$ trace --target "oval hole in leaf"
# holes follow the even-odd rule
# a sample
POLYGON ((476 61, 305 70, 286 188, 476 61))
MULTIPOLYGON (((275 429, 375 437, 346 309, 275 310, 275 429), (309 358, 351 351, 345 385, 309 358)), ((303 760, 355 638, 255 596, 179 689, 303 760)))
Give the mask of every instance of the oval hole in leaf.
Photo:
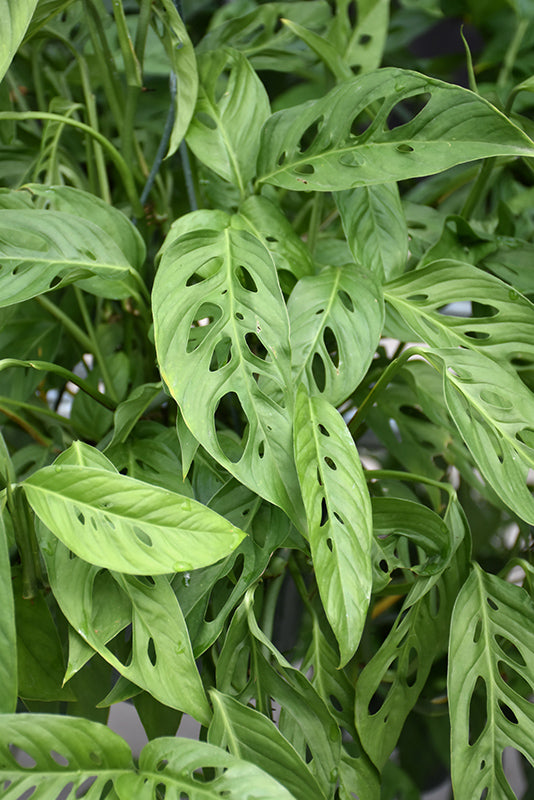
POLYGON ((325 456, 324 459, 325 463, 329 466, 329 468, 333 470, 337 470, 337 467, 335 463, 329 456, 325 456))
POLYGON ((524 444, 529 447, 534 448, 534 430, 529 428, 524 428, 520 431, 516 432, 515 437, 516 439, 524 444))
POLYGON ((317 467, 317 481, 320 486, 323 486, 323 484, 319 467, 317 467))
POLYGON ((326 542, 327 546, 331 553, 334 549, 334 546, 332 538, 328 537, 326 540, 326 542))
POLYGON ((365 108, 353 118, 351 125, 350 132, 354 137, 359 137, 366 132, 373 120, 373 116, 365 108))
POLYGON ((485 727, 487 722, 487 690, 485 681, 482 676, 478 676, 470 701, 469 716, 469 744, 473 745, 477 742, 485 727))
POLYGON ((255 293, 258 291, 257 286, 253 278, 248 269, 245 266, 241 265, 235 269, 235 274, 237 279, 243 288, 248 291, 255 293))
POLYGON ((385 129, 394 129, 410 123, 416 116, 422 112, 431 98, 431 93, 425 92, 404 99, 395 104, 391 109, 388 115, 386 122, 385 129))
POLYGON ((387 560, 383 559, 381 559, 379 563, 379 567, 382 572, 387 573, 389 572, 389 566, 387 560))
POLYGON ((316 139, 324 119, 323 115, 321 115, 309 125, 307 129, 303 133, 299 141, 299 150, 302 154, 312 146, 316 139))
POLYGON ((168 764, 168 759, 161 759, 156 766, 156 771, 163 771, 168 764))
POLYGON ((235 432, 241 441, 237 442, 234 438, 224 434, 224 430, 216 431, 219 446, 226 458, 236 464, 241 458, 245 449, 248 436, 248 420, 242 406, 238 395, 234 392, 229 392, 222 396, 219 401, 215 413, 216 417, 227 422, 227 426, 231 431, 235 432))
POLYGON ((424 302, 428 300, 428 294, 424 294, 420 293, 422 294, 415 294, 408 297, 407 300, 410 302, 416 302, 414 303, 424 302))
POLYGON ((50 750, 50 755, 57 764, 66 768, 69 764, 69 760, 63 755, 54 750, 50 750))
POLYGON ((482 792, 479 800, 486 800, 486 799, 488 795, 488 787, 485 787, 482 792))
POLYGON ((220 369, 230 362, 232 357, 231 350, 232 343, 229 336, 224 336, 216 345, 213 351, 209 367, 209 372, 214 372, 220 369))
POLYGON ((328 431, 325 427, 325 426, 320 423, 318 424, 318 428, 321 434, 327 437, 331 436, 330 435, 328 431))
POLYGON ((530 685, 530 683, 509 664, 499 659, 498 664, 498 670, 500 675, 507 684, 512 687, 515 692, 525 699, 534 704, 534 696, 533 698, 534 687, 530 685))
POLYGON ((513 407, 513 401, 502 393, 487 389, 483 389, 480 393, 480 398, 486 403, 500 409, 509 409, 513 407))
POLYGON ((458 301, 456 302, 447 304, 436 309, 436 312, 443 315, 463 318, 472 316, 472 306, 470 301, 458 301))
POLYGON ((344 525, 345 523, 343 519, 338 512, 334 511, 333 514, 340 524, 344 525))
POLYGON ((341 712, 343 711, 343 706, 339 700, 335 695, 331 694, 330 694, 329 698, 332 705, 335 709, 336 711, 341 712))
POLYGON ((82 511, 75 507, 74 511, 76 515, 79 522, 83 525, 85 524, 85 517, 82 511))
POLYGON ((264 457, 265 451, 265 443, 263 440, 259 442, 257 450, 258 451, 258 455, 260 459, 264 457))
POLYGON ((479 641, 482 631, 482 619, 479 617, 477 621, 473 635, 473 641, 475 644, 479 641))
POLYGON ((501 712, 506 719, 513 724, 518 724, 518 720, 513 710, 505 703, 499 698, 498 703, 501 712))
POLYGON ((294 170, 297 174, 308 175, 314 174, 316 168, 312 164, 306 163, 304 164, 299 164, 294 167, 294 170))
POLYGON ((321 514, 320 527, 323 527, 327 522, 329 518, 326 502, 325 498, 323 497, 321 501, 321 514))
POLYGON ((490 333, 483 331, 465 331, 464 334, 467 338, 478 340, 486 340, 490 338, 490 333))
POLYGON ((212 329, 213 325, 219 321, 222 315, 222 311, 220 307, 211 303, 203 303, 197 310, 192 321, 186 346, 186 353, 192 353, 197 349, 204 339, 212 329))
POLYGON ((150 637, 148 641, 147 648, 147 655, 152 665, 156 667, 157 657, 154 640, 150 637))
POLYGON ((12 756, 19 765, 21 767, 25 769, 32 769, 36 766, 37 762, 31 755, 21 748, 13 744, 9 744, 8 748, 12 756))
POLYGON ((332 329, 328 326, 324 328, 323 336, 323 340, 329 356, 336 370, 339 366, 339 349, 336 337, 332 329))
POLYGON ((522 667, 526 667, 526 662, 516 645, 504 636, 497 634, 494 637, 497 644, 504 653, 517 664, 522 667))
POLYGON ((323 392, 325 388, 326 382, 326 372, 324 363, 322 358, 319 353, 315 352, 312 361, 312 374, 316 385, 319 392, 323 392))
POLYGON ((152 547, 153 543, 151 538, 143 529, 138 526, 133 526, 133 532, 137 539, 148 547, 152 547))
POLYGON ((267 354, 267 350, 260 339, 255 332, 248 332, 245 336, 245 341, 249 350, 253 356, 255 356, 265 361, 267 354))
POLYGON ((341 289, 337 293, 340 300, 348 311, 354 312, 354 305, 350 296, 345 290, 341 289))
POLYGON ((486 599, 487 599, 487 603, 492 610, 496 611, 500 610, 498 605, 492 598, 488 596, 486 599))
POLYGON ((396 150, 399 152, 408 154, 414 152, 414 147, 406 143, 402 143, 398 145, 397 144, 396 150))

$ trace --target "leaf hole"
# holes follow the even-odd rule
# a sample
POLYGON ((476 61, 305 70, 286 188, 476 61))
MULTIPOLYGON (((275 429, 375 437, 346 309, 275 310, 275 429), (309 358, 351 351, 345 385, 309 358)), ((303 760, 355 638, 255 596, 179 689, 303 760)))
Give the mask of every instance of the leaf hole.
POLYGON ((27 752, 23 749, 13 744, 9 744, 8 748, 12 756, 20 767, 24 769, 33 769, 37 764, 36 760, 27 752))
POLYGON ((517 646, 508 639, 503 636, 496 634, 494 637, 497 644, 507 657, 513 660, 519 667, 526 667, 526 661, 517 646))
POLYGON ((285 162, 287 157, 287 151, 286 153, 285 151, 281 153, 277 161, 277 165, 282 167, 285 162))
POLYGON ((534 430, 530 428, 524 428, 516 433, 515 437, 518 441, 525 445, 529 447, 534 448, 534 430))
POLYGON ((326 371, 324 362, 320 354, 315 352, 312 361, 312 375, 319 392, 323 392, 326 385, 326 371))
POLYGON ((331 553, 334 549, 334 546, 332 538, 328 537, 326 540, 326 542, 327 546, 331 553))
POLYGON ((204 111, 200 111, 195 114, 195 119, 202 125, 207 128, 211 130, 217 130, 217 123, 215 119, 204 111))
POLYGON ((307 163, 303 164, 299 164, 294 167, 294 171, 298 174, 305 175, 311 175, 315 173, 315 168, 312 164, 307 163))
POLYGON ((240 312, 235 312, 235 318, 240 321, 244 320, 244 315, 240 312))
POLYGON ((265 361, 267 356, 268 352, 266 348, 261 340, 255 332, 248 332, 245 336, 245 341, 248 348, 252 355, 265 361))
POLYGON ((486 599, 487 599, 487 603, 492 610, 497 611, 499 610, 499 607, 497 603, 492 598, 488 596, 486 599))
POLYGON ((418 293, 420 294, 415 294, 408 297, 407 299, 409 302, 420 303, 426 302, 428 299, 428 294, 418 293))
POLYGON ((153 666, 156 667, 157 657, 154 640, 151 636, 148 641, 147 648, 147 654, 148 658, 153 666))
POLYGON ((336 370, 339 366, 339 349, 336 337, 332 329, 328 326, 324 328, 323 336, 323 340, 328 354, 336 370))
POLYGON ((321 501, 321 512, 320 527, 323 527, 327 522, 329 518, 326 502, 325 498, 323 497, 321 501))
POLYGON ((232 353, 232 342, 229 336, 224 336, 216 345, 212 353, 209 368, 209 372, 215 372, 227 365, 231 361, 232 353))
POLYGON ((203 303, 197 309, 192 320, 188 335, 188 340, 186 344, 186 351, 188 354, 193 352, 201 345, 203 341, 213 328, 213 326, 222 318, 222 311, 220 307, 211 303, 203 303))
POLYGON ((379 563, 379 567, 381 571, 385 573, 389 573, 389 566, 387 560, 383 559, 381 559, 379 563))
POLYGON ((92 261, 97 261, 97 257, 95 253, 90 249, 86 249, 82 252, 92 261))
POLYGON ((49 289, 53 289, 57 287, 62 282, 62 278, 59 276, 54 276, 49 283, 49 289))
POLYGON ((259 458, 261 459, 264 457, 265 451, 265 443, 263 440, 259 442, 257 450, 259 458))
POLYGON ((323 435, 327 437, 331 436, 330 435, 328 431, 324 425, 320 423, 318 425, 319 432, 323 435))
POLYGON ((360 137, 365 133, 372 123, 373 118, 367 109, 363 109, 352 119, 350 130, 350 134, 355 137, 360 137))
POLYGON ((315 142, 322 124, 324 117, 321 115, 309 125, 303 133, 299 141, 298 147, 300 152, 303 153, 309 149, 315 142))
POLYGON ((137 539, 145 545, 149 547, 153 546, 152 538, 143 529, 138 526, 133 526, 133 532, 137 539))
MULTIPOLYGON (((392 130, 411 123, 424 110, 431 98, 431 94, 427 92, 423 92, 403 99, 396 103, 389 112, 386 122, 386 129, 392 130)), ((414 134, 418 131, 414 129, 414 134)))
POLYGON ((336 696, 332 694, 330 694, 329 698, 331 703, 335 710, 339 712, 343 712, 343 706, 342 704, 336 696))
POLYGON ((483 389, 480 393, 480 398, 486 403, 498 409, 509 409, 513 407, 513 402, 510 398, 499 392, 487 389, 483 389))
POLYGON ((350 313, 354 312, 354 305, 350 296, 344 289, 340 289, 337 293, 340 300, 345 307, 350 313))
POLYGON ((242 406, 238 395, 234 392, 228 392, 219 399, 215 413, 215 417, 225 423, 227 428, 234 432, 241 441, 236 441, 235 436, 229 436, 227 431, 217 429, 216 432, 219 446, 224 456, 233 463, 237 463, 241 458, 245 449, 248 437, 248 419, 242 406))
POLYGON ((406 143, 402 143, 398 145, 397 144, 396 150, 401 153, 410 153, 414 152, 414 147, 406 143))
POLYGON ((168 764, 169 763, 168 759, 162 759, 157 763, 156 767, 156 771, 160 772, 164 770, 168 764))
POLYGON ((102 758, 100 754, 94 751, 90 751, 89 756, 90 759, 95 765, 100 766, 102 765, 102 758))
POLYGON ((317 481, 320 486, 324 486, 323 485, 322 479, 319 467, 317 467, 317 481))
POLYGON ((469 717, 469 745, 473 746, 477 742, 483 731, 487 722, 487 692, 486 683, 483 677, 478 675, 470 700, 469 717))
POLYGON ((480 638, 482 631, 482 619, 478 618, 473 635, 473 641, 476 645, 480 639, 480 638))
POLYGON ((513 666, 499 659, 498 664, 498 671, 503 681, 517 694, 530 702, 534 702, 533 691, 534 693, 534 688, 530 684, 513 666))
POLYGON ((499 698, 498 703, 501 712, 506 719, 513 724, 517 725, 518 721, 517 717, 513 710, 505 703, 499 698))
POLYGON ((465 331, 464 334, 466 337, 477 340, 486 340, 490 338, 490 334, 485 331, 478 331, 465 331))
POLYGON ((343 519, 338 512, 334 511, 333 513, 335 518, 337 519, 339 523, 344 525, 345 523, 343 519))
POLYGON ((409 652, 405 678, 406 686, 411 687, 416 683, 417 677, 418 651, 413 647, 411 647, 409 652))
POLYGON ((253 293, 257 293, 258 289, 253 277, 249 271, 245 266, 241 265, 235 270, 235 274, 240 284, 245 290, 253 293))
POLYGON ((482 792, 480 796, 479 800, 486 800, 486 799, 488 796, 488 787, 485 787, 482 792))
POLYGON ((334 471, 338 469, 335 463, 329 456, 325 456, 324 459, 325 463, 327 464, 330 469, 334 471))
POLYGON ((440 590, 438 585, 434 585, 429 593, 429 609, 430 613, 433 618, 437 618, 441 607, 441 595, 440 590))
POLYGON ((202 282, 207 278, 200 275, 196 272, 195 272, 187 279, 186 284, 186 286, 189 287, 202 282))
POLYGON ((85 517, 82 511, 81 511, 77 508, 75 508, 75 513, 77 518, 81 525, 85 525, 85 517))
POLYGON ((54 750, 50 750, 50 755, 57 764, 66 768, 69 764, 69 760, 63 755, 54 750))
POLYGON ((324 312, 324 308, 322 308, 318 310, 314 313, 317 315, 323 314, 324 312))

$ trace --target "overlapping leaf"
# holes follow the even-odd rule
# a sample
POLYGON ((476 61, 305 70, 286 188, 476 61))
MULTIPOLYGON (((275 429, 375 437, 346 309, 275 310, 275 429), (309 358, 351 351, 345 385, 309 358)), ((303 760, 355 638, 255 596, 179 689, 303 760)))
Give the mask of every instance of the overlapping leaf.
POLYGON ((0 19, 2 19, 2 35, 0 45, 0 80, 2 80, 23 38, 39 0, 1 0, 0 5, 0 19))
POLYGON ((0 662, 0 714, 10 713, 15 710, 17 702, 17 660, 15 614, 9 555, 5 528, 1 508, 0 510, 0 606, 3 610, 0 619, 0 648, 2 655, 0 662))
POLYGON ((323 98, 278 112, 267 121, 262 132, 262 144, 258 161, 258 177, 260 181, 295 190, 335 191, 433 174, 458 164, 495 155, 534 156, 534 144, 524 133, 484 99, 468 90, 410 71, 385 67, 340 84, 323 98), (396 105, 423 95, 430 95, 423 109, 407 122, 389 131, 386 121, 396 105), (365 131, 360 130, 370 118, 371 122, 365 131))
POLYGON ((248 232, 221 226, 220 214, 213 212, 217 229, 202 229, 180 236, 164 249, 153 292, 153 308, 156 346, 161 374, 180 407, 186 424, 202 446, 231 473, 257 493, 286 510, 294 519, 301 516, 296 473, 291 454, 292 387, 290 373, 289 324, 273 261, 261 241, 248 232), (231 402, 237 415, 241 413, 245 420, 243 451, 224 451, 217 433, 216 417, 219 407, 224 408, 225 396, 231 402))
POLYGON ((512 790, 504 773, 502 758, 504 748, 513 747, 522 752, 534 768, 532 744, 534 737, 534 704, 531 699, 534 688, 534 604, 524 590, 486 573, 475 564, 473 570, 458 597, 451 624, 448 687, 451 728, 453 786, 456 800, 469 800, 483 796, 490 800, 513 799, 517 796, 512 790), (475 711, 478 704, 482 717, 476 722, 475 711))
POLYGON ((270 111, 269 101, 265 88, 245 57, 237 51, 225 48, 202 54, 199 59, 200 85, 195 112, 187 132, 186 141, 199 160, 227 181, 237 186, 243 197, 247 183, 254 177, 259 146, 259 132, 270 111))
POLYGON ((132 275, 132 268, 123 252, 110 236, 97 225, 82 218, 64 212, 35 210, 29 211, 1 209, 0 217, 0 305, 5 306, 21 302, 58 287, 84 279, 91 279, 84 284, 87 290, 99 295, 116 298, 124 298, 137 294, 137 287, 132 275))
POLYGON ((295 410, 295 454, 298 474, 307 515, 311 551, 318 587, 326 614, 338 641, 342 666, 352 657, 358 645, 366 618, 372 583, 371 554, 372 528, 370 500, 357 450, 343 420, 334 407, 320 397, 309 397, 302 385, 297 394, 295 410))
POLYGON ((529 469, 534 467, 534 435, 533 431, 534 407, 534 397, 512 368, 503 363, 498 363, 480 353, 464 349, 425 350, 425 357, 443 374, 443 390, 449 411, 476 464, 482 475, 499 497, 518 515, 532 524, 534 520, 534 501, 526 482, 529 469))
POLYGON ((383 183, 357 188, 351 191, 339 192, 335 194, 336 203, 339 209, 346 237, 356 262, 375 275, 380 283, 398 276, 404 271, 408 255, 408 232, 398 188, 395 183, 383 183))
POLYGON ((317 275, 305 277, 298 282, 291 295, 288 306, 291 330, 291 340, 294 383, 298 386, 303 380, 311 394, 320 394, 334 405, 339 405, 356 389, 371 363, 382 331, 384 318, 383 302, 380 290, 372 276, 353 265, 348 264, 343 267, 326 267, 317 275))
POLYGON ((534 305, 517 291, 498 279, 469 264, 448 259, 442 259, 423 268, 408 273, 384 287, 385 297, 397 310, 404 320, 413 330, 416 337, 435 347, 470 347, 495 358, 509 361, 525 358, 534 360, 534 305), (478 305, 472 309, 465 309, 465 313, 459 314, 457 304, 467 301, 478 305))
POLYGON ((72 465, 57 465, 38 470, 23 485, 31 506, 42 521, 69 549, 90 563, 127 573, 158 574, 197 568, 216 561, 227 555, 239 544, 245 534, 212 511, 191 499, 129 477, 98 468, 72 465))

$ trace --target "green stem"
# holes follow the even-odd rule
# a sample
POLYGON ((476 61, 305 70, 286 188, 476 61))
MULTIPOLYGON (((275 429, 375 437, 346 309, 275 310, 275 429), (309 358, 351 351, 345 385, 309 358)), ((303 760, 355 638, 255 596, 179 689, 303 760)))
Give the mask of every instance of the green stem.
POLYGON ((482 197, 488 181, 497 160, 496 156, 487 159, 483 162, 474 184, 466 200, 461 212, 462 217, 469 219, 478 203, 482 197))
POLYGON ((34 299, 47 311, 59 321, 60 321, 65 328, 82 347, 85 352, 92 352, 92 343, 90 339, 78 325, 56 305, 44 295, 40 295, 34 299))
POLYGON ((123 114, 121 105, 122 87, 111 51, 107 41, 100 14, 105 15, 105 10, 98 11, 93 0, 83 0, 85 12, 84 16, 88 27, 95 55, 102 66, 101 77, 104 91, 108 103, 119 130, 122 129, 123 114))
POLYGON ((76 297, 91 343, 91 351, 94 355, 99 365, 104 383, 113 401, 117 404, 119 399, 105 360, 102 352, 90 317, 88 311, 82 291, 77 286, 73 286, 76 297))
POLYGON ((500 72, 497 79, 497 86, 501 88, 505 87, 517 58, 518 53, 529 24, 529 20, 525 19, 519 19, 514 35, 507 49, 500 72))
POLYGON ((34 360, 22 360, 6 358, 0 360, 0 371, 13 367, 33 368, 39 371, 50 372, 59 376, 76 385, 95 400, 106 408, 112 411, 116 410, 117 404, 110 396, 95 389, 85 380, 69 370, 53 363, 49 362, 34 360))
POLYGON ((434 487, 445 492, 450 496, 454 496, 456 493, 454 487, 446 483, 440 482, 418 474, 397 470, 383 469, 377 470, 364 470, 366 480, 369 481, 376 479, 392 479, 402 481, 416 482, 434 487))
POLYGON ((127 163, 132 163, 135 155, 135 147, 134 126, 137 106, 142 84, 141 68, 134 48, 127 25, 122 0, 112 0, 112 4, 116 30, 123 60, 126 79, 126 96, 121 128, 121 135, 122 153, 127 163))
POLYGON ((311 254, 313 257, 315 251, 321 219, 324 200, 324 194, 321 192, 316 192, 312 204, 308 232, 308 247, 311 254))
POLYGON ((133 177, 126 163, 121 155, 111 143, 101 134, 90 126, 77 120, 66 117, 58 114, 45 112, 19 112, 5 111, 0 113, 0 121, 6 119, 12 119, 21 121, 35 119, 55 121, 70 125, 83 131, 91 136, 102 145, 103 149, 106 150, 118 171, 123 183, 129 201, 135 213, 141 215, 143 212, 142 206, 139 201, 135 184, 133 177))
POLYGON ((405 363, 414 353, 414 349, 411 348, 406 350, 397 358, 388 365, 370 391, 364 399, 355 413, 347 425, 354 438, 365 417, 368 406, 374 402, 378 394, 388 386, 391 381, 393 376, 403 367, 405 363))
POLYGON ((13 491, 9 483, 7 487, 7 502, 13 521, 15 540, 21 561, 22 569, 22 596, 26 599, 30 599, 36 596, 38 592, 45 584, 41 566, 39 549, 35 533, 33 515, 28 506, 22 486, 16 486, 13 491))
POLYGON ((152 0, 141 0, 137 24, 134 47, 136 56, 142 71, 143 67, 147 36, 150 23, 152 0))
POLYGON ((22 401, 0 396, 0 408, 5 407, 21 408, 21 409, 52 418, 55 421, 62 425, 70 426, 69 420, 57 413, 45 405, 37 405, 22 401))
POLYGON ((53 441, 50 438, 45 436, 25 419, 10 409, 0 405, 0 413, 12 420, 19 427, 23 430, 40 445, 44 447, 49 447, 53 441))

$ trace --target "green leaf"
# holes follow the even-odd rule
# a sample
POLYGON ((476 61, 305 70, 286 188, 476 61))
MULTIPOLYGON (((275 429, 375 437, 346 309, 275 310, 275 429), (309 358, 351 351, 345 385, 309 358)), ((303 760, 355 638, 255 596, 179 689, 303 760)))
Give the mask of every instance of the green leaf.
POLYGON ((342 267, 326 267, 317 275, 304 277, 296 285, 290 297, 288 308, 291 336, 293 379, 297 387, 303 380, 311 394, 318 393, 334 405, 339 405, 356 389, 371 363, 383 328, 384 308, 380 289, 373 277, 354 265, 349 264, 342 267))
POLYGON ((118 444, 124 443, 140 418, 158 398, 164 397, 161 381, 157 383, 147 383, 137 387, 132 391, 128 398, 119 404, 114 414, 114 429, 112 438, 108 446, 110 448, 118 444))
POLYGON ((116 298, 124 298, 137 294, 131 268, 124 254, 111 237, 95 224, 69 213, 37 210, 28 211, 0 209, 0 306, 6 306, 23 301, 59 287, 78 281, 85 290, 100 295, 116 298))
POLYGON ((256 162, 259 149, 259 135, 263 122, 269 117, 270 107, 266 90, 246 58, 237 51, 227 48, 203 53, 199 58, 200 88, 193 118, 187 131, 186 142, 199 160, 227 181, 238 186, 241 196, 245 196, 246 186, 255 174, 256 162))
POLYGON ((311 797, 324 799, 325 795, 309 770, 306 763, 283 736, 272 721, 254 709, 239 702, 230 696, 213 689, 210 693, 214 710, 213 716, 208 733, 208 742, 228 748, 232 754, 256 765, 271 775, 284 786, 298 800, 307 800, 311 797))
POLYGON ((29 25, 38 2, 38 0, 0 0, 0 19, 2 19, 2 35, 0 47, 0 80, 2 80, 20 44, 29 25))
POLYGON ((0 512, 0 607, 2 611, 0 618, 0 650, 2 654, 0 661, 0 714, 13 713, 16 707, 17 699, 17 642, 15 622, 15 613, 8 545, 3 517, 0 512))
POLYGON ((26 480, 24 487, 29 503, 42 522, 72 551, 90 563, 127 573, 160 574, 196 568, 215 562, 233 550, 243 538, 244 533, 215 513, 191 499, 143 482, 99 468, 69 465, 56 465, 39 470, 26 480))
POLYGON ((514 371, 504 363, 498 363, 480 353, 465 349, 423 350, 425 358, 442 373, 444 394, 449 411, 479 470, 498 496, 519 516, 532 524, 534 520, 534 501, 526 482, 529 469, 534 467, 533 429, 534 409, 534 397, 514 371))
POLYGON ((24 42, 28 41, 31 37, 53 17, 66 9, 74 0, 37 0, 37 5, 29 26, 24 37, 24 42))
POLYGON ((526 135, 488 102, 468 90, 410 71, 385 67, 337 86, 321 99, 275 113, 264 126, 258 164, 259 181, 294 190, 335 191, 433 174, 458 164, 495 155, 534 156, 534 145, 526 135), (391 130, 387 129, 386 120, 397 104, 422 95, 431 95, 425 106, 412 120, 391 130), (361 133, 360 115, 373 118, 368 128, 361 133))
POLYGON ((449 655, 448 693, 451 722, 452 775, 455 797, 459 800, 483 796, 490 800, 516 797, 503 771, 502 756, 505 747, 513 747, 520 751, 533 767, 534 707, 531 697, 534 687, 534 603, 523 589, 486 573, 476 564, 458 597, 452 619, 449 655), (477 720, 475 712, 478 708, 481 717, 477 720))
POLYGON ((371 553, 372 525, 370 500, 357 450, 341 416, 328 402, 319 397, 309 397, 302 385, 297 394, 295 410, 295 454, 298 474, 307 515, 311 552, 318 586, 325 611, 339 644, 341 665, 345 665, 357 649, 367 614, 372 584, 371 553))
MULTIPOLYGON (((389 14, 390 5, 389 0, 357 0, 357 23, 354 27, 344 54, 344 59, 351 68, 359 67, 359 74, 376 69, 380 66, 388 32, 389 14)), ((344 2, 345 7, 350 4, 344 2)))
POLYGON ((423 268, 411 272, 384 286, 384 296, 396 309, 418 338, 434 347, 468 347, 499 360, 527 359, 534 362, 534 305, 517 291, 498 279, 469 264, 448 259, 442 259, 423 268), (476 303, 470 312, 459 314, 454 304, 464 302, 476 303))
MULTIPOLYGON (((301 520, 301 509, 296 472, 291 454, 292 450, 291 416, 293 387, 291 382, 288 317, 271 256, 260 241, 248 232, 220 226, 225 223, 218 212, 212 212, 216 229, 202 229, 180 236, 164 249, 153 290, 153 308, 156 350, 162 377, 180 406, 185 423, 193 435, 212 456, 240 481, 265 498, 284 509, 294 519, 301 520), (224 408, 229 401, 244 424, 244 439, 240 449, 230 450, 217 432, 215 418, 219 408, 224 408)), ((209 212, 203 212, 206 223, 209 212)))
POLYGON ((108 781, 122 772, 133 772, 134 767, 130 749, 124 740, 103 724, 73 717, 38 714, 6 714, 0 716, 0 780, 3 786, 2 796, 8 800, 15 800, 33 791, 36 797, 48 798, 57 797, 68 783, 74 792, 90 778, 97 778, 90 788, 89 797, 99 797, 108 781))
POLYGON ((164 28, 163 44, 176 77, 175 117, 166 157, 174 155, 184 137, 190 123, 194 111, 198 89, 198 75, 197 64, 193 45, 173 0, 160 0, 154 6, 154 11, 158 16, 164 28), (161 2, 162 9, 158 8, 161 2))
POLYGON ((398 188, 395 182, 360 187, 349 191, 335 193, 335 199, 340 213, 344 231, 355 261, 374 274, 380 284, 403 273, 405 269, 408 256, 408 232, 398 188))
POLYGON ((350 68, 334 45, 330 41, 299 24, 287 19, 282 19, 283 24, 296 36, 312 49, 339 82, 352 78, 353 74, 350 68))

